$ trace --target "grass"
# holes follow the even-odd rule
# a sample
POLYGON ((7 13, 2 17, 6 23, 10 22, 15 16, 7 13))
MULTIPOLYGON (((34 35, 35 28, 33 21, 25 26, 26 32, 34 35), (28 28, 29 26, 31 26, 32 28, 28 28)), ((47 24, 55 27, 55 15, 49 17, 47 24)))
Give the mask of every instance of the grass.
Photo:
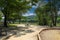
POLYGON ((60 26, 60 23, 57 23, 57 26, 60 26))
MULTIPOLYGON (((9 24, 10 27, 18 27, 16 26, 21 24, 9 24)), ((28 23, 31 25, 38 25, 38 23, 28 23)), ((57 23, 58 28, 60 25, 60 23, 57 23)), ((20 23, 23 24, 28 24, 26 23, 20 23)))
POLYGON ((10 24, 7 26, 12 27, 17 27, 17 24, 10 24))

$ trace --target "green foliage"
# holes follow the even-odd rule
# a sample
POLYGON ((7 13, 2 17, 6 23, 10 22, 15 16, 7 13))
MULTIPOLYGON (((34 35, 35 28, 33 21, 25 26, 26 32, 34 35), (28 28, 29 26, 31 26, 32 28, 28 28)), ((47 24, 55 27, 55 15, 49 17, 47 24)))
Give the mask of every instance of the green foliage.
POLYGON ((1 11, 0 12, 0 20, 1 20, 3 15, 1 11))
POLYGON ((0 21, 2 19, 1 15, 0 17, 0 21))
POLYGON ((35 11, 37 15, 39 23, 39 25, 48 25, 48 23, 49 17, 47 12, 45 8, 43 7, 44 8, 38 7, 35 11))
POLYGON ((12 14, 14 13, 25 12, 30 8, 32 7, 28 6, 29 2, 28 2, 25 0, 0 0, 0 8, 2 12, 3 13, 5 18, 4 21, 4 26, 7 27, 7 20, 11 18, 8 16, 12 15, 11 19, 12 18, 15 19, 16 17, 18 15, 12 14), (14 16, 15 18, 13 18, 14 16))
POLYGON ((28 0, 0 0, 0 8, 3 14, 4 14, 5 19, 4 19, 4 25, 7 26, 7 21, 8 19, 16 19, 18 17, 19 19, 21 19, 21 15, 22 15, 22 13, 24 13, 27 12, 32 6, 30 5, 29 4, 31 3, 32 4, 34 3, 34 4, 39 1, 38 0, 30 0, 28 1, 28 0), (19 14, 19 13, 21 13, 19 14), (18 16, 16 17, 16 16, 18 16), (21 14, 21 15, 20 14, 21 14))
POLYGON ((51 23, 51 26, 53 23, 53 26, 56 26, 57 18, 57 12, 59 8, 57 8, 57 5, 59 4, 57 4, 59 0, 48 0, 48 3, 45 5, 41 7, 40 6, 35 10, 38 17, 39 22, 40 26, 42 24, 46 24, 44 25, 49 24, 51 23))

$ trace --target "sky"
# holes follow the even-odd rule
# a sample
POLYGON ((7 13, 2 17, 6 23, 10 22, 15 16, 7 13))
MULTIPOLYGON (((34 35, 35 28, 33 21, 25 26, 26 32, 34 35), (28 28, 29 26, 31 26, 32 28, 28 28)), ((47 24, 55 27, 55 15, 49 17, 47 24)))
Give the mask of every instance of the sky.
POLYGON ((36 15, 34 12, 37 7, 36 6, 32 6, 32 8, 26 13, 22 15, 25 16, 36 15))
MULTIPOLYGON (((32 8, 26 13, 22 15, 25 16, 36 15, 34 12, 37 7, 38 6, 32 6, 32 8)), ((48 0, 44 0, 46 1, 41 5, 44 5, 47 1, 48 3, 48 0)), ((58 11, 58 14, 60 14, 60 11, 58 11)))
MULTIPOLYGON (((38 6, 32 6, 32 8, 26 13, 22 15, 25 16, 36 15, 34 12, 37 7, 38 6)), ((45 0, 46 3, 48 0, 45 0)))

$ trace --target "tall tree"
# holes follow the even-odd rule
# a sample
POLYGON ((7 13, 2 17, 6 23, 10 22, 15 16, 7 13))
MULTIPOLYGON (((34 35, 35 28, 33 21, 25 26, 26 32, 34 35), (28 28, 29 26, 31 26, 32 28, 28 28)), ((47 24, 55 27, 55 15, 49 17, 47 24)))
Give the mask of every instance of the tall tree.
POLYGON ((3 13, 5 18, 4 21, 4 26, 7 27, 7 18, 9 15, 10 14, 14 12, 19 12, 21 9, 21 11, 25 9, 29 9, 29 8, 28 4, 30 3, 25 0, 0 0, 0 6, 1 10, 3 13))
POLYGON ((44 15, 43 20, 44 18, 44 23, 45 25, 47 21, 46 20, 45 15, 47 15, 47 13, 49 13, 51 20, 51 21, 54 27, 55 25, 56 27, 57 17, 57 10, 58 12, 57 8, 57 4, 59 0, 48 0, 46 4, 46 5, 43 6, 43 11, 40 6, 42 5, 40 4, 37 9, 37 13, 39 17, 37 18, 39 18, 39 22, 41 22, 40 16, 41 17, 41 11, 45 13, 43 13, 42 14, 44 14, 43 17, 44 15), (39 8, 40 8, 40 9, 39 10, 39 8))
POLYGON ((59 0, 48 0, 48 3, 46 7, 49 6, 49 8, 48 8, 51 14, 51 18, 53 26, 56 26, 57 20, 57 10, 58 12, 57 8, 57 4, 59 0))
POLYGON ((49 16, 48 15, 48 11, 47 13, 48 10, 44 7, 38 7, 35 11, 38 17, 39 23, 39 25, 48 25, 49 16))

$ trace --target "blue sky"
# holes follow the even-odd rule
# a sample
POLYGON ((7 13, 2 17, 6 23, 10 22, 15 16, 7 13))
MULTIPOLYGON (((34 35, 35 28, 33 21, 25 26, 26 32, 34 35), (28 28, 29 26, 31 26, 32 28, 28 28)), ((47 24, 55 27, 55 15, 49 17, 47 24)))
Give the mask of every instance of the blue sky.
MULTIPOLYGON (((25 16, 36 15, 34 12, 37 7, 38 6, 32 6, 32 8, 26 13, 22 15, 25 16)), ((45 0, 45 2, 48 2, 48 0, 45 0)), ((58 14, 60 14, 60 11, 58 11, 58 14)), ((44 2, 44 4, 45 4, 45 3, 44 2)), ((42 3, 42 5, 43 5, 43 4, 42 3)))
POLYGON ((35 13, 34 12, 37 7, 36 6, 32 6, 32 8, 26 13, 22 15, 25 16, 35 15, 35 13))
MULTIPOLYGON (((38 6, 32 6, 32 8, 26 13, 22 15, 25 16, 36 15, 34 12, 37 7, 38 6)), ((46 3, 48 0, 45 0, 46 3)))

